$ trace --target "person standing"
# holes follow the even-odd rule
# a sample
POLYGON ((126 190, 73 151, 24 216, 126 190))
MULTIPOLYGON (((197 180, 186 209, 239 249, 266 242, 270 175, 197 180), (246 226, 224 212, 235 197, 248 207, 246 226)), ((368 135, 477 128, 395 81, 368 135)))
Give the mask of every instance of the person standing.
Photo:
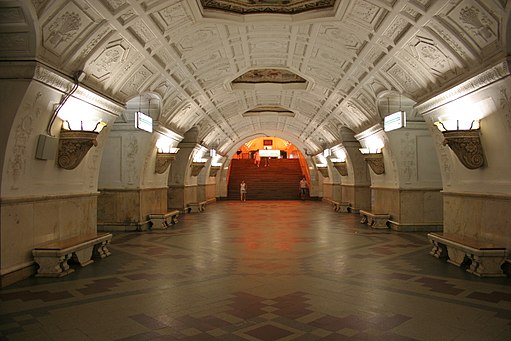
POLYGON ((299 184, 300 190, 300 197, 303 201, 307 195, 308 191, 308 184, 306 179, 304 178, 306 177, 302 177, 302 178, 300 181, 300 186, 299 184))
POLYGON ((244 180, 242 180, 240 184, 240 200, 242 201, 246 201, 247 186, 244 180))
POLYGON ((255 159, 254 164, 256 164, 258 168, 260 165, 261 159, 258 149, 255 153, 254 157, 255 159))

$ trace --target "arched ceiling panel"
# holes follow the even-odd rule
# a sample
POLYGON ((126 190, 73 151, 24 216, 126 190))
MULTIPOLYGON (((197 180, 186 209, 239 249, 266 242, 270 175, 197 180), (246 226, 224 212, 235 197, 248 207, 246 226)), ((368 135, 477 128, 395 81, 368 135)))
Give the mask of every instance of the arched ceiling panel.
POLYGON ((415 102, 425 99, 445 87, 463 80, 505 57, 505 24, 511 8, 504 1, 492 0, 337 0, 328 8, 320 8, 321 1, 308 1, 314 9, 294 14, 274 14, 280 11, 290 13, 292 6, 300 7, 303 1, 269 1, 220 0, 216 1, 90 0, 86 2, 57 0, 51 2, 32 1, 28 12, 24 1, 11 1, 25 6, 0 7, 6 17, 11 13, 12 22, 3 23, 0 34, 7 38, 0 53, 1 58, 27 57, 27 41, 37 40, 37 59, 71 75, 79 69, 87 73, 85 84, 121 102, 147 92, 157 93, 162 98, 161 123, 181 134, 196 125, 204 129, 202 136, 208 141, 216 141, 215 134, 229 144, 262 130, 281 132, 315 146, 320 137, 325 141, 338 138, 335 130, 340 124, 358 132, 381 120, 376 104, 381 92, 395 91, 415 102), (307 89, 277 88, 272 84, 237 90, 229 86, 231 81, 245 72, 257 69, 278 69, 292 71, 307 80, 307 89), (280 106, 296 113, 295 117, 266 116, 262 117, 244 117, 242 113, 259 106, 280 106), (214 3, 253 9, 259 5, 268 8, 257 14, 222 13, 220 8, 202 8, 214 3), (13 40, 6 35, 20 22, 30 26, 33 20, 35 32, 13 40), (22 20, 20 13, 28 16, 22 20))

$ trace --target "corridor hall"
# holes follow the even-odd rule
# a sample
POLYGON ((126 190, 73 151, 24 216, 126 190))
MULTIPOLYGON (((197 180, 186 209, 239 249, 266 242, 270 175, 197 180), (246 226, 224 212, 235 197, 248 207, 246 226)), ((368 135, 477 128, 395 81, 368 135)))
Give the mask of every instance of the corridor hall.
POLYGON ((346 340, 511 340, 511 278, 479 278, 429 255, 430 247, 425 233, 411 233, 372 229, 360 223, 358 215, 334 212, 329 205, 318 201, 296 201, 221 201, 207 206, 206 212, 182 215, 178 224, 171 229, 155 231, 115 233, 110 248, 112 255, 59 279, 30 278, 0 290, 0 340, 346 340))

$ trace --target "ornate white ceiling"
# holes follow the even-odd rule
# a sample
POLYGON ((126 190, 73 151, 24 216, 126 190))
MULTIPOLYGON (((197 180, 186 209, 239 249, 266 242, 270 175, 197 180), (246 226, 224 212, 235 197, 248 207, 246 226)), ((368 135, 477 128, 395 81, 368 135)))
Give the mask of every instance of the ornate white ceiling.
MULTIPOLYGON (((54 0, 2 1, 0 5, 0 35, 2 60, 34 57, 71 75, 78 69, 88 73, 83 83, 123 103, 150 91, 161 96, 159 123, 181 134, 197 125, 205 145, 220 142, 220 149, 226 150, 255 134, 266 133, 301 142, 310 150, 320 150, 319 139, 333 145, 340 140, 339 128, 345 125, 357 133, 381 121, 380 100, 390 94, 418 102, 505 58, 505 31, 511 5, 505 0, 338 0, 333 7, 316 9, 296 14, 239 14, 203 8, 200 0, 95 0, 81 1, 54 0), (307 83, 292 84, 260 83, 249 86, 233 86, 233 81, 253 70, 276 70, 303 78, 307 83), (280 115, 256 109, 275 107, 293 114, 280 115)), ((226 1, 232 4, 269 3, 280 6, 284 1, 240 1, 226 1)))

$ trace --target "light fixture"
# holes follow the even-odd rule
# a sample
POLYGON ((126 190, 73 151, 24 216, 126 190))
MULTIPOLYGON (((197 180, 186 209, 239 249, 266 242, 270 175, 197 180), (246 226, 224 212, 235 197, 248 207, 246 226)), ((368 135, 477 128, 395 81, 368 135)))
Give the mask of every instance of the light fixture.
POLYGON ((220 169, 221 169, 221 165, 211 165, 210 170, 209 176, 211 177, 215 177, 220 169))
POLYGON ((73 121, 67 120, 63 122, 59 137, 57 165, 60 167, 69 170, 71 170, 77 167, 83 159, 92 146, 97 146, 97 136, 106 125, 106 123, 99 121, 73 121))
POLYGON ((161 149, 158 149, 156 156, 155 167, 155 173, 159 174, 163 174, 168 168, 173 160, 175 160, 176 155, 179 149, 180 148, 169 148, 165 150, 161 149))
POLYGON ((331 160, 333 164, 334 168, 336 168, 338 172, 339 172, 341 176, 346 176, 348 175, 347 164, 345 160, 343 161, 340 159, 331 159, 331 160))
POLYGON ((326 164, 316 164, 316 166, 317 170, 321 173, 323 177, 328 178, 329 176, 328 169, 326 164))
POLYGON ((346 159, 347 158, 345 150, 342 148, 338 148, 334 150, 332 155, 336 157, 331 157, 330 159, 334 166, 340 174, 342 176, 347 176, 348 174, 346 159))
POLYGON ((190 167, 192 168, 191 173, 192 176, 198 176, 203 167, 204 169, 206 162, 202 161, 198 162, 197 161, 193 161, 190 167))
POLYGON ((359 148, 360 152, 364 155, 364 159, 373 171, 375 174, 380 175, 384 173, 385 171, 384 165, 383 154, 381 148, 377 148, 372 147, 368 148, 359 148))
POLYGON ((485 162, 484 154, 480 138, 480 127, 479 120, 448 120, 444 121, 439 121, 435 123, 437 127, 442 133, 444 137, 443 146, 448 145, 455 154, 461 163, 468 169, 476 169, 484 166, 485 162))

